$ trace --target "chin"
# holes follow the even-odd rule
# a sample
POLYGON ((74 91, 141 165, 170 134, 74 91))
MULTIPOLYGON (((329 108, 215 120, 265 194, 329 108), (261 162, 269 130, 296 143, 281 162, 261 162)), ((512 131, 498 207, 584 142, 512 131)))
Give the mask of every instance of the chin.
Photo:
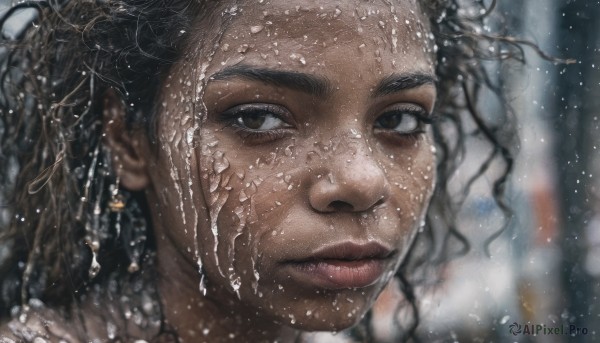
POLYGON ((370 302, 361 303, 360 299, 353 299, 356 301, 352 307, 346 306, 332 306, 331 302, 322 303, 315 307, 312 307, 313 311, 309 310, 304 306, 297 306, 295 311, 286 314, 282 313, 278 313, 278 321, 283 321, 282 324, 303 331, 340 331, 357 325, 363 318, 370 308, 370 302))
POLYGON ((358 324, 364 316, 366 312, 357 315, 353 315, 348 318, 346 314, 342 315, 339 315, 335 318, 328 317, 319 319, 315 318, 299 320, 293 324, 289 323, 287 325, 293 328, 304 331, 341 331, 349 328, 354 326, 358 324))

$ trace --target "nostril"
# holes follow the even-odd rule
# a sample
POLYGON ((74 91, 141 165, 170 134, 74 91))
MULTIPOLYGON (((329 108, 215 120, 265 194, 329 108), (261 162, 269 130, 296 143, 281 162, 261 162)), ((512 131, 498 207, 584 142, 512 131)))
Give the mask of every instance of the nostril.
POLYGON ((333 201, 329 204, 328 208, 333 211, 347 211, 349 212, 354 211, 354 207, 349 203, 348 203, 344 201, 335 200, 337 201, 333 201))
POLYGON ((373 206, 374 208, 379 206, 383 204, 385 200, 383 197, 379 199, 373 206))

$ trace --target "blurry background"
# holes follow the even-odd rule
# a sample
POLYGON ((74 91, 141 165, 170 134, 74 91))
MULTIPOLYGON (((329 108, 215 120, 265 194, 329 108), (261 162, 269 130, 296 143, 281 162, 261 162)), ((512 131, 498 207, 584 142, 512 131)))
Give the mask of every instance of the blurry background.
MULTIPOLYGON (((600 0, 534 0, 522 1, 500 0, 497 7, 506 19, 501 25, 511 34, 534 42, 545 52, 553 56, 577 59, 576 64, 556 65, 541 59, 532 49, 526 50, 527 65, 498 70, 491 73, 502 79, 520 123, 520 152, 510 188, 510 203, 516 212, 507 230, 489 246, 492 257, 485 255, 485 240, 502 226, 503 219, 489 193, 493 177, 483 177, 474 187, 461 215, 460 230, 469 237, 473 248, 469 254, 452 262, 444 271, 447 283, 423 299, 422 318, 419 332, 424 341, 523 342, 600 342, 600 202, 600 0), (581 329, 578 335, 557 335, 541 332, 536 336, 523 334, 527 325, 551 328, 560 327, 581 329)), ((3 34, 14 36, 33 13, 24 12, 14 18, 5 26, 3 34)), ((376 324, 375 330, 381 341, 393 341, 394 331, 383 316, 376 324)), ((467 156, 466 171, 481 160, 487 151, 472 142, 474 154, 467 156)), ((498 104, 483 100, 481 105, 492 114, 498 104)), ((378 305, 379 312, 389 312, 391 308, 381 301, 378 305)), ((0 0, 0 12, 7 3, 11 0, 0 0)))
MULTIPOLYGON (((472 249, 469 255, 452 263, 446 271, 447 283, 429 299, 425 300, 420 331, 424 340, 499 342, 600 342, 600 209, 600 0, 543 0, 511 1, 498 1, 499 12, 505 15, 505 28, 509 34, 535 42, 544 52, 556 57, 577 59, 575 64, 556 65, 541 59, 532 49, 526 50, 527 64, 497 71, 496 75, 503 79, 513 108, 519 120, 520 150, 510 189, 510 203, 516 213, 507 231, 490 245, 491 258, 484 254, 484 240, 501 226, 502 220, 489 194, 491 179, 484 178, 478 182, 462 213, 460 229, 472 240, 472 249), (576 335, 556 335, 542 329, 563 327, 569 332, 574 328, 576 335), (524 334, 526 324, 542 330, 535 336, 524 334)), ((495 104, 482 101, 486 111, 493 113, 495 104)))

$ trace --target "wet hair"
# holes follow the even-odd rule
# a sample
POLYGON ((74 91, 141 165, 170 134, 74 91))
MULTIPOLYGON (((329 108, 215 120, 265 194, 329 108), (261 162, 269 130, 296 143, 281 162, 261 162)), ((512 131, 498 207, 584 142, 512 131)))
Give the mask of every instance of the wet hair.
MULTIPOLYGON (((162 322, 160 303, 149 315, 141 310, 141 295, 135 296, 135 290, 146 289, 145 297, 156 298, 153 281, 154 242, 143 193, 127 193, 127 208, 122 213, 109 210, 115 183, 108 150, 102 145, 102 99, 108 89, 116 91, 126 105, 128 129, 144 128, 153 136, 154 103, 147 99, 156 99, 161 82, 185 49, 194 21, 210 12, 206 4, 197 0, 96 0, 92 1, 43 0, 21 2, 7 10, 0 20, 1 28, 22 9, 34 9, 34 20, 14 37, 2 36, 0 55, 0 318, 14 315, 37 299, 53 308, 62 309, 66 316, 77 316, 77 307, 86 295, 106 287, 116 294, 129 294, 127 308, 147 319, 144 325, 157 325, 159 332, 167 331, 162 322), (116 216, 122 216, 119 228, 116 216)), ((522 42, 492 31, 483 25, 494 6, 480 0, 421 0, 421 7, 429 18, 437 59, 436 67, 438 95, 433 131, 437 150, 437 183, 422 231, 396 276, 406 301, 413 313, 409 326, 403 323, 404 338, 413 335, 419 319, 415 287, 431 278, 427 266, 438 265, 454 254, 464 253, 469 247, 468 240, 456 226, 456 215, 472 184, 494 164, 501 170, 490 189, 497 207, 509 218, 511 212, 504 199, 506 180, 513 166, 514 118, 502 95, 502 82, 488 74, 488 64, 508 60, 523 62, 522 42), (489 144, 489 154, 462 188, 450 187, 453 176, 465 158, 467 137, 475 137, 489 144), (500 108, 491 115, 480 113, 477 103, 484 88, 497 97, 500 108)), ((353 333, 369 336, 370 329, 368 318, 353 333)), ((491 240, 503 230, 499 227, 491 240)))

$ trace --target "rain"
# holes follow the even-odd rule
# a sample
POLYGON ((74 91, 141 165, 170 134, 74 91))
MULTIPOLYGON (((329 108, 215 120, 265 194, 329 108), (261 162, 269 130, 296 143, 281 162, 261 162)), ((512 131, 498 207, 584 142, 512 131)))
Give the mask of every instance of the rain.
POLYGON ((0 342, 75 342, 230 341, 311 342, 486 341, 595 342, 600 324, 600 237, 598 131, 600 1, 433 1, 425 0, 327 1, 235 0, 212 3, 195 0, 140 6, 126 0, 85 5, 80 14, 69 1, 29 3, 0 0, 2 43, 0 57, 0 342), (21 40, 37 43, 28 49, 13 43, 21 40))

